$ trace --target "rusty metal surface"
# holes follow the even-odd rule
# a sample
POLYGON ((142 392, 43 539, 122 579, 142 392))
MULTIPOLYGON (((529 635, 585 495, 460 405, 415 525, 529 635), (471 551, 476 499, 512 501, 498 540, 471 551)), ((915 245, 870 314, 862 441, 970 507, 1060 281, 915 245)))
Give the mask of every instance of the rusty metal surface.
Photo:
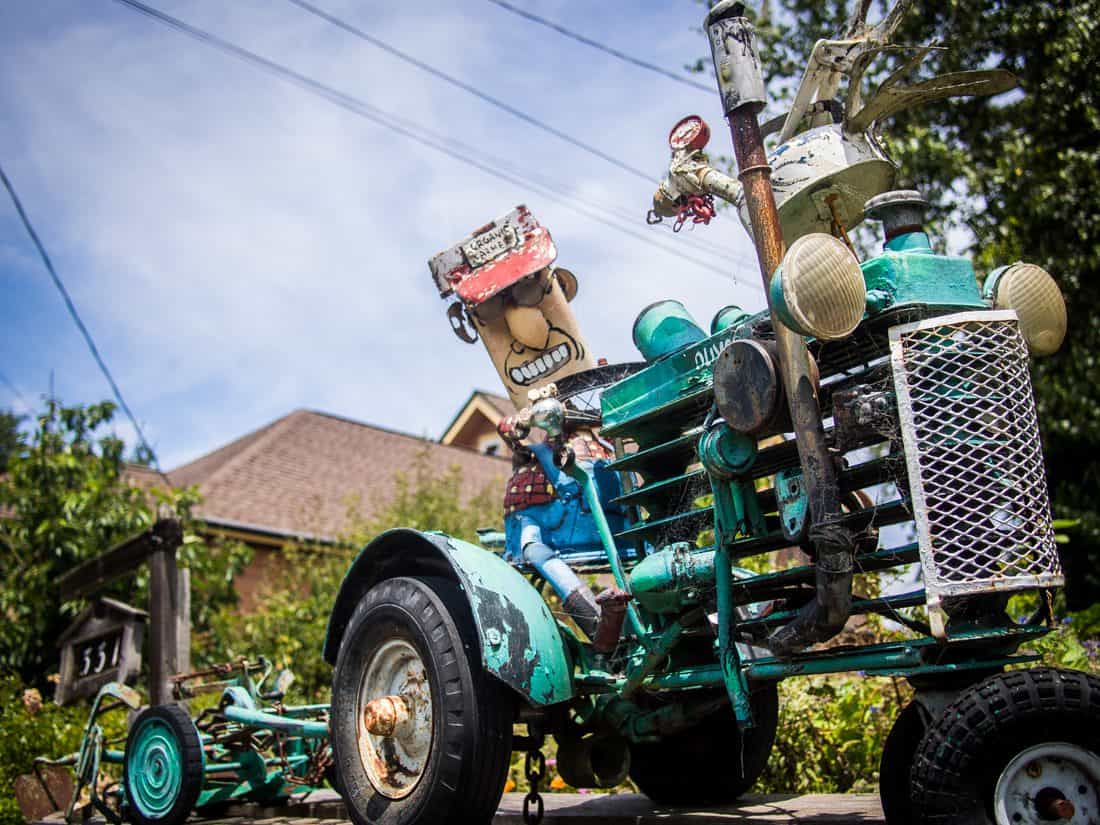
MULTIPOLYGON (((773 318, 777 350, 811 510, 815 522, 825 521, 840 512, 835 468, 828 454, 813 369, 804 339, 773 318)), ((769 286, 772 275, 781 263, 785 248, 780 228, 779 217, 770 183, 770 171, 756 115, 749 105, 730 113, 728 120, 746 203, 752 220, 753 232, 765 288, 769 286)))
POLYGON ((369 733, 379 736, 392 736, 400 723, 409 719, 409 708, 403 697, 399 695, 390 695, 369 701, 364 709, 364 726, 369 733))
POLYGON ((24 818, 28 820, 41 819, 55 812, 63 810, 68 804, 74 793, 74 784, 71 770, 66 767, 54 765, 36 766, 36 772, 17 777, 13 784, 14 795, 24 818))
POLYGON ((732 342, 723 351, 714 365, 713 380, 715 402, 722 417, 729 426, 741 433, 756 434, 766 430, 774 430, 773 424, 779 410, 786 407, 777 359, 768 343, 751 339, 740 339, 732 342))

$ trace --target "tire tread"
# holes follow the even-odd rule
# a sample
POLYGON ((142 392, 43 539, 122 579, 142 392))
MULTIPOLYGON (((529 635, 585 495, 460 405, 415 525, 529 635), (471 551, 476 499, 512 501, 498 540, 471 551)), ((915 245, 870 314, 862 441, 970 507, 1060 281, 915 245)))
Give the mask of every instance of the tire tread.
POLYGON ((991 790, 988 776, 1007 762, 1012 749, 1033 744, 1034 733, 1071 731, 1078 742, 1093 748, 1100 748, 1100 679, 1078 671, 1041 667, 997 674, 963 692, 932 723, 919 746, 913 763, 911 797, 915 823, 926 825, 951 825, 986 822, 982 809, 991 790))

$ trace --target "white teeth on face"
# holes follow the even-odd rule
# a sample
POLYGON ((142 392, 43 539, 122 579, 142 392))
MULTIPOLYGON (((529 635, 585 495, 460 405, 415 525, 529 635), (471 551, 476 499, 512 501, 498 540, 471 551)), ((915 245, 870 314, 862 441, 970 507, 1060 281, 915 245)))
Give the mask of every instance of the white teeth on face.
POLYGON ((550 351, 528 362, 510 370, 509 374, 514 382, 518 384, 528 383, 532 380, 555 370, 569 359, 569 349, 567 344, 561 344, 550 351))

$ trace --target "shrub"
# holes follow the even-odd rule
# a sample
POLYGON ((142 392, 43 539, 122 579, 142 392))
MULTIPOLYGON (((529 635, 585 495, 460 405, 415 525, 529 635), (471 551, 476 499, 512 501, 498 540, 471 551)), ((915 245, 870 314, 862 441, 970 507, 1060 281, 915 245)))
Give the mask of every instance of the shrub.
MULTIPOLYGON (((85 701, 62 708, 43 698, 36 688, 30 688, 15 675, 0 675, 0 792, 0 825, 21 825, 24 821, 14 796, 13 783, 17 776, 31 772, 34 759, 39 756, 57 757, 76 751, 80 745, 90 706, 85 701)), ((110 738, 124 734, 125 714, 119 712, 100 717, 110 738)))

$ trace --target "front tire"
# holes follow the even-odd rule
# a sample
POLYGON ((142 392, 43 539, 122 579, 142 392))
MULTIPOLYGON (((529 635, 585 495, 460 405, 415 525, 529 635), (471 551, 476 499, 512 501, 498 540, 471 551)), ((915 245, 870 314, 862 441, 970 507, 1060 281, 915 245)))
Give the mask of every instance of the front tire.
POLYGON ((199 797, 204 781, 204 758, 199 734, 187 713, 176 704, 148 707, 136 717, 128 733, 124 755, 123 784, 127 809, 127 819, 135 825, 182 825, 190 815, 199 797))
POLYGON ((1100 822, 1100 679, 1075 671, 1050 668, 1037 668, 998 674, 963 692, 934 722, 922 740, 913 765, 911 799, 914 811, 913 822, 928 825, 1020 825, 1059 820, 1072 823, 1100 822))
POLYGON ((725 708, 694 727, 663 738, 657 743, 631 744, 630 777, 642 792, 653 801, 667 805, 703 805, 732 803, 752 786, 764 770, 775 739, 778 721, 778 695, 776 684, 766 684, 755 689, 751 697, 755 726, 740 732, 732 708, 725 708))
POLYGON ((479 640, 468 605, 455 583, 440 578, 402 578, 384 580, 367 592, 353 613, 340 647, 334 673, 331 715, 331 738, 341 793, 356 825, 412 825, 416 823, 489 822, 502 795, 511 750, 513 701, 508 689, 481 669, 479 640), (364 717, 367 704, 384 696, 402 697, 410 713, 389 735, 369 732, 364 717))

